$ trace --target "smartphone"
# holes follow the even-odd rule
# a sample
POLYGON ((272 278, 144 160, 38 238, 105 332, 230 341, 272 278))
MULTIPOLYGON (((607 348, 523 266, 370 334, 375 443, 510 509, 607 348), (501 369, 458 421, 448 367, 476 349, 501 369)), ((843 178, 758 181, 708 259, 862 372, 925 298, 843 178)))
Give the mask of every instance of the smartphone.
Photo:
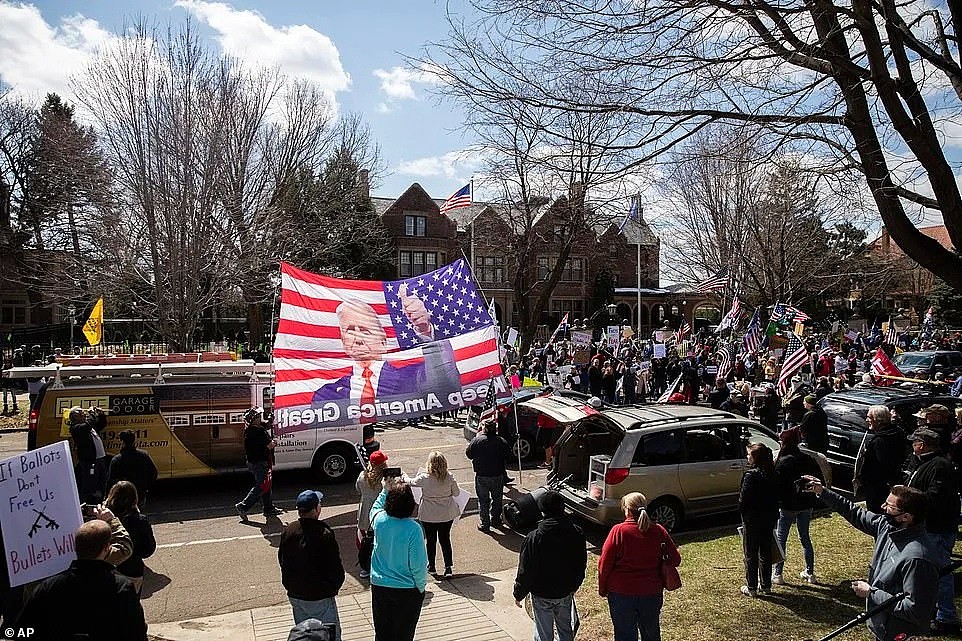
POLYGON ((811 488, 811 482, 806 479, 799 478, 794 481, 796 490, 798 492, 803 492, 811 488))
POLYGON ((384 477, 389 478, 393 478, 400 477, 402 473, 400 467, 385 467, 382 473, 384 477))

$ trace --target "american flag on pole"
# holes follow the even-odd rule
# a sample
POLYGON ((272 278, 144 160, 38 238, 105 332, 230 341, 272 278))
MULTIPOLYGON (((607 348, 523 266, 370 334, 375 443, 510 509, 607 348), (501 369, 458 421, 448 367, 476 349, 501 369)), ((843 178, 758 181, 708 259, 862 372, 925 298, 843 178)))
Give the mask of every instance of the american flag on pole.
POLYGON ((730 310, 722 320, 717 329, 719 333, 725 329, 729 329, 733 330, 737 328, 740 315, 740 301, 738 292, 736 291, 733 297, 732 304, 730 310))
POLYGON ((747 353, 753 353, 758 351, 762 345, 763 335, 760 326, 760 318, 758 310, 756 309, 749 324, 745 335, 743 341, 744 348, 747 353))
POLYGON ((459 260, 436 271, 400 281, 353 281, 318 275, 283 263, 280 319, 273 352, 275 365, 275 398, 280 432, 415 417, 482 402, 480 391, 491 378, 502 380, 496 331, 482 297, 478 293, 466 262, 459 260))
POLYGON ((897 328, 890 316, 887 331, 885 337, 884 342, 894 345, 898 344, 899 333, 897 328))
POLYGON ((440 213, 445 214, 449 211, 470 206, 473 202, 472 195, 472 187, 470 182, 450 196, 440 207, 440 213))
POLYGON ((681 342, 690 335, 692 330, 691 326, 688 321, 683 319, 675 335, 677 342, 681 342))
POLYGON ((633 198, 631 207, 625 217, 620 224, 618 230, 619 234, 623 231, 629 220, 636 222, 638 222, 639 218, 639 213, 637 200, 633 198))
POLYGON ((778 391, 782 396, 788 391, 789 383, 793 375, 803 367, 809 360, 809 355, 798 335, 790 331, 789 341, 785 353, 786 354, 777 383, 778 391))
POLYGON ((728 269, 724 268, 714 275, 699 283, 695 287, 695 292, 715 292, 722 291, 727 287, 729 280, 728 269))
POLYGON ((804 322, 810 319, 811 317, 803 311, 796 307, 791 305, 786 305, 785 308, 786 313, 797 322, 804 322))
POLYGON ((727 379, 733 368, 734 364, 734 348, 733 344, 729 343, 719 349, 716 354, 718 366, 717 378, 725 378, 727 379))
POLYGON ((548 342, 550 345, 554 342, 557 336, 562 329, 563 328, 567 328, 569 316, 569 313, 566 312, 561 320, 559 324, 552 334, 548 342))
POLYGON ((497 404, 495 382, 492 376, 484 400, 481 405, 481 412, 478 425, 479 429, 482 423, 487 420, 496 421, 497 417, 497 404))

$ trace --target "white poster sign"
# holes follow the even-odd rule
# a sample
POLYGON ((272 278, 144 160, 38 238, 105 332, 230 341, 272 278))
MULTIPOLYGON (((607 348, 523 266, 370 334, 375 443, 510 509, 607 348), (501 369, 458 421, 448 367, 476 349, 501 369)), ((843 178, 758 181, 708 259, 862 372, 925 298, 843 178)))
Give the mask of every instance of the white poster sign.
POLYGON ((576 347, 589 347, 591 343, 591 332, 583 331, 571 331, 571 342, 576 347))
POLYGON ((665 332, 661 330, 656 330, 655 333, 655 341, 658 343, 663 343, 665 339, 665 332))
POLYGON ((76 557, 74 549, 74 534, 83 522, 69 448, 67 441, 60 441, 54 444, 0 461, 0 521, 6 553, 6 566, 11 586, 17 586, 49 577, 66 569, 76 557))
POLYGON ((512 327, 508 329, 506 341, 507 344, 513 346, 515 345, 519 336, 518 330, 512 327))
POLYGON ((621 337, 620 326, 607 326, 607 339, 608 345, 611 349, 617 351, 620 347, 621 337))
POLYGON ((557 372, 547 372, 546 375, 547 384, 551 387, 555 389, 559 389, 563 387, 563 378, 561 374, 557 372))
POLYGON ((641 361, 639 370, 643 372, 651 370, 650 369, 651 365, 650 361, 641 361))
POLYGON ((666 358, 666 346, 662 343, 655 343, 653 346, 653 358, 666 358))

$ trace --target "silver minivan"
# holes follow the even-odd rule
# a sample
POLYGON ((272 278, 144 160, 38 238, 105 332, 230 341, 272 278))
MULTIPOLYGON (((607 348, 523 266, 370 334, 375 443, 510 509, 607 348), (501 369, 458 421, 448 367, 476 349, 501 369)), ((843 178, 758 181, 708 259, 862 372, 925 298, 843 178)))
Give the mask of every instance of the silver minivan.
POLYGON ((760 424, 732 413, 696 406, 664 404, 607 408, 598 410, 573 399, 554 397, 538 397, 521 404, 550 416, 566 426, 557 443, 549 481, 561 480, 560 491, 567 505, 574 513, 599 524, 612 525, 625 519, 619 501, 628 492, 642 492, 649 501, 649 514, 670 531, 678 528, 685 518, 736 510, 741 479, 746 467, 746 446, 760 441, 778 453, 778 436, 760 424))

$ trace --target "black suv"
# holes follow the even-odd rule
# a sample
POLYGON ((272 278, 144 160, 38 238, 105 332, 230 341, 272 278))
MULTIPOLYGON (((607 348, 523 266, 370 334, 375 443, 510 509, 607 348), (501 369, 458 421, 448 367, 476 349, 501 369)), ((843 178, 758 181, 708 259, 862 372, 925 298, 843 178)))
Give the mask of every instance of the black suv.
POLYGON ((935 395, 897 388, 873 387, 869 388, 854 388, 829 394, 818 402, 827 415, 829 438, 828 460, 840 471, 843 478, 850 478, 854 467, 856 457, 866 432, 865 418, 871 405, 884 405, 897 411, 899 425, 908 436, 915 428, 918 420, 912 414, 932 404, 941 404, 953 411, 962 403, 962 399, 942 394, 935 395))
POLYGON ((896 355, 893 362, 904 375, 911 378, 915 377, 934 378, 935 374, 942 373, 951 380, 962 373, 962 352, 956 351, 940 350, 938 351, 924 351, 906 352, 896 355))

